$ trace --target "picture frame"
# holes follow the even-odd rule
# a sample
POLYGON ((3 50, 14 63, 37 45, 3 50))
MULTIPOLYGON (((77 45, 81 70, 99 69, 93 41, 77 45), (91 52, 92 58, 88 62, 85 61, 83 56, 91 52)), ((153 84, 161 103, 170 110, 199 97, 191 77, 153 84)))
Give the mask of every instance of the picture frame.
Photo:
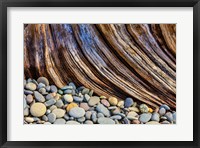
POLYGON ((199 66, 200 48, 200 4, 199 0, 141 0, 124 0, 126 1, 118 0, 98 0, 94 1, 90 0, 58 0, 60 1, 52 0, 31 0, 27 1, 21 0, 1 0, 0 7, 0 18, 1 22, 0 25, 0 61, 0 77, 1 81, 0 86, 0 103, 1 107, 0 114, 0 126, 1 130, 0 132, 1 142, 0 144, 2 148, 16 147, 48 147, 46 146, 55 147, 143 147, 172 147, 200 147, 200 130, 199 126, 200 120, 199 115, 200 117, 200 101, 199 88, 200 82, 199 78, 200 70, 199 66), (7 70, 8 62, 7 55, 8 57, 7 46, 7 7, 193 7, 193 97, 193 141, 146 141, 142 142, 138 141, 114 141, 75 141, 77 142, 69 141, 11 141, 7 141, 7 98, 8 89, 7 86, 7 70))

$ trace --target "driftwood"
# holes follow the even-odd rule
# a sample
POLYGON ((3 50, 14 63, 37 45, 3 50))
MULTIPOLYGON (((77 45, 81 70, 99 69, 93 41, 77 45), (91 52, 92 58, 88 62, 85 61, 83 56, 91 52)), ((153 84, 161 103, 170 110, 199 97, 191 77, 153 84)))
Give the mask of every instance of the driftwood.
POLYGON ((122 24, 99 24, 95 25, 83 24, 74 25, 66 24, 43 24, 29 25, 31 24, 25 26, 24 33, 24 69, 25 77, 36 78, 40 76, 44 76, 48 78, 51 83, 55 84, 59 87, 62 87, 71 81, 75 82, 78 85, 83 85, 88 88, 93 89, 96 94, 103 95, 107 97, 114 96, 120 99, 124 99, 129 96, 140 102, 143 102, 153 107, 157 107, 162 104, 166 104, 174 108, 176 107, 176 26, 172 24, 163 24, 159 25, 155 24, 151 25, 145 24, 136 25, 130 24, 126 25, 122 24))

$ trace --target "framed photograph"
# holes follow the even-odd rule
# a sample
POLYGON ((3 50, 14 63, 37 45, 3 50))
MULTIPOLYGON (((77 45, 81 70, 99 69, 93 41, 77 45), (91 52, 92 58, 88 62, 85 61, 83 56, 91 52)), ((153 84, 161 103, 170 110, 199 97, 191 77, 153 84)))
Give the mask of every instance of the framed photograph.
POLYGON ((0 61, 1 67, 0 76, 1 80, 0 91, 0 106, 1 147, 89 147, 199 147, 199 115, 199 65, 200 5, 198 0, 187 0, 175 1, 165 0, 161 1, 153 0, 124 0, 110 0, 106 1, 78 0, 50 0, 31 0, 27 1, 3 0, 0 4, 1 15, 0 38, 0 61))

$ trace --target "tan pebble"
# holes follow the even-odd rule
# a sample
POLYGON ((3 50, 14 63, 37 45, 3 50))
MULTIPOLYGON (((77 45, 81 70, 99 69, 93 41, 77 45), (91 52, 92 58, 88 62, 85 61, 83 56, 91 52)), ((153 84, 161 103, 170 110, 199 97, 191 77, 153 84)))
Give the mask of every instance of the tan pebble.
POLYGON ((132 121, 132 124, 140 124, 140 121, 136 119, 132 121))
POLYGON ((105 96, 101 96, 98 98, 102 99, 106 99, 106 97, 105 96))
POLYGON ((140 112, 138 108, 136 107, 129 107, 130 112, 131 111, 140 112))
POLYGON ((149 112, 152 113, 153 111, 153 109, 151 108, 149 108, 149 112))
POLYGON ((36 84, 35 84, 31 82, 30 82, 26 84, 25 88, 29 90, 33 90, 32 91, 36 90, 36 84))
POLYGON ((25 117, 25 121, 29 123, 35 122, 33 121, 35 120, 31 117, 25 117))
POLYGON ((65 110, 61 109, 55 109, 51 112, 54 113, 56 116, 56 118, 62 118, 65 114, 65 110))
POLYGON ((36 117, 40 117, 44 115, 46 111, 46 106, 42 103, 41 103, 37 102, 39 103, 35 103, 30 107, 30 111, 32 115, 36 117))
POLYGON ((55 94, 57 95, 53 98, 56 100, 57 100, 61 99, 61 95, 59 94, 55 94))
POLYGON ((57 106, 53 105, 49 108, 52 112, 54 109, 57 109, 57 106))
POLYGON ((117 98, 113 97, 109 97, 109 99, 108 99, 110 104, 114 106, 117 105, 118 101, 117 98))
POLYGON ((72 103, 68 104, 66 109, 68 113, 70 110, 71 109, 75 107, 77 107, 79 106, 75 103, 72 103))
POLYGON ((73 102, 73 98, 71 94, 65 94, 63 97, 65 101, 69 102, 69 103, 73 102))
POLYGON ((123 108, 124 106, 124 101, 119 101, 117 105, 118 107, 123 108))

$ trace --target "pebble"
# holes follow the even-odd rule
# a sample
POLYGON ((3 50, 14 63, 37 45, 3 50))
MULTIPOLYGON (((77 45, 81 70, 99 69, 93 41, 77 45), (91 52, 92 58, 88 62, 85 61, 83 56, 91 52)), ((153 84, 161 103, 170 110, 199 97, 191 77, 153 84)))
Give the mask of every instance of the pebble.
POLYGON ((164 109, 168 111, 169 109, 170 111, 170 107, 168 105, 164 104, 165 105, 161 105, 160 108, 166 108, 164 109))
POLYGON ((98 98, 102 99, 106 99, 106 97, 105 96, 101 96, 98 98))
POLYGON ((37 91, 34 91, 34 95, 35 99, 39 102, 45 102, 45 100, 44 96, 37 91))
POLYGON ((44 115, 46 112, 46 106, 42 103, 33 103, 35 104, 31 105, 30 109, 30 113, 34 116, 36 117, 40 117, 44 115))
POLYGON ((140 124, 140 121, 136 119, 134 120, 132 120, 132 124, 140 124))
POLYGON ((100 117, 104 117, 104 114, 102 113, 97 113, 97 117, 100 118, 100 117))
POLYGON ((130 120, 129 119, 125 117, 123 120, 125 124, 130 124, 130 120))
POLYGON ((59 89, 58 92, 60 95, 63 95, 63 91, 59 89))
POLYGON ((53 94, 54 92, 57 93, 57 91, 58 91, 56 86, 55 85, 51 85, 50 88, 50 90, 53 94))
POLYGON ((145 124, 161 124, 159 122, 155 121, 150 121, 145 124))
POLYGON ((80 103, 80 107, 82 108, 86 111, 88 111, 90 108, 88 104, 89 103, 80 103))
POLYGON ((127 108, 132 106, 134 102, 132 98, 128 97, 129 98, 126 98, 124 103, 124 107, 127 108))
POLYGON ((84 94, 88 94, 90 90, 88 88, 84 88, 82 91, 83 96, 84 94))
POLYGON ((173 120, 173 116, 171 112, 167 112, 165 115, 165 116, 169 122, 172 122, 173 120))
POLYGON ((71 82, 67 85, 73 88, 72 89, 76 90, 74 89, 76 89, 76 85, 72 82, 71 82))
POLYGON ((93 124, 93 123, 91 120, 87 120, 83 123, 86 124, 93 124))
POLYGON ((106 99, 102 99, 101 102, 104 106, 109 107, 110 105, 110 104, 106 99))
POLYGON ((173 122, 176 123, 176 112, 174 112, 173 115, 173 122))
POLYGON ((72 108, 77 107, 79 106, 75 103, 70 103, 66 108, 67 112, 69 112, 72 108))
POLYGON ((127 118, 130 120, 138 119, 137 115, 138 117, 138 114, 136 112, 132 111, 128 113, 127 118))
POLYGON ((99 117, 101 118, 98 118, 97 122, 100 124, 115 124, 115 121, 109 118, 103 117, 99 117))
POLYGON ((97 121, 97 116, 96 112, 93 112, 91 118, 94 123, 98 122, 97 121))
POLYGON ((90 90, 89 94, 88 92, 89 96, 92 96, 94 91, 92 90, 90 90))
POLYGON ((124 108, 124 101, 119 101, 117 105, 118 107, 123 108, 124 108))
POLYGON ((49 82, 47 78, 43 77, 39 77, 37 80, 38 84, 41 83, 45 84, 47 87, 49 84, 49 82))
POLYGON ((47 115, 52 112, 51 111, 50 109, 49 109, 48 108, 45 114, 47 115))
POLYGON ((115 106, 111 106, 107 108, 110 110, 114 110, 118 108, 115 106))
POLYGON ((54 109, 57 109, 57 106, 53 105, 49 108, 52 112, 54 109))
POLYGON ((48 107, 53 105, 57 102, 56 101, 55 99, 50 99, 52 100, 49 100, 44 103, 46 107, 47 106, 48 107))
POLYGON ((84 116, 85 114, 85 110, 82 108, 78 107, 74 107, 69 110, 69 115, 75 118, 79 118, 84 116))
POLYGON ((27 107, 25 108, 23 114, 24 112, 24 116, 28 116, 29 114, 29 108, 27 107))
POLYGON ((140 115, 139 120, 144 123, 148 122, 151 118, 152 115, 149 113, 144 113, 140 115))
POLYGON ((161 108, 159 109, 159 113, 162 117, 166 112, 165 108, 161 108))
POLYGON ((24 94, 26 95, 33 94, 33 92, 29 90, 24 90, 24 94))
POLYGON ((66 124, 81 124, 79 122, 75 121, 67 121, 66 124))
POLYGON ((62 109, 55 109, 51 112, 54 113, 56 116, 56 118, 60 118, 64 117, 65 113, 66 112, 62 109))
POLYGON ((159 122, 160 120, 160 115, 157 113, 153 113, 151 119, 151 121, 155 121, 159 122))
POLYGON ((165 121, 161 122, 161 124, 170 124, 170 122, 168 121, 165 121))
POLYGON ((58 119, 56 119, 54 123, 55 124, 65 124, 67 122, 62 118, 58 119))
POLYGON ((33 102, 33 96, 31 95, 27 95, 26 98, 27 103, 30 104, 33 102))
POLYGON ((92 98, 91 96, 88 102, 89 106, 93 106, 99 103, 100 102, 100 98, 96 96, 92 96, 92 98))
POLYGON ((25 86, 25 88, 32 91, 36 90, 36 84, 29 82, 31 83, 27 83, 25 86))
POLYGON ((45 88, 41 88, 40 87, 39 92, 44 95, 47 94, 49 93, 47 93, 45 88))
POLYGON ((85 117, 80 117, 82 118, 78 118, 77 121, 82 123, 83 122, 85 121, 85 117))
POLYGON ((45 115, 43 115, 42 118, 42 120, 47 122, 48 121, 48 117, 45 115))
POLYGON ((147 105, 145 104, 141 104, 139 107, 140 111, 143 113, 148 113, 149 109, 147 105))
POLYGON ((120 113, 120 109, 118 108, 115 109, 111 111, 113 115, 115 115, 120 113))
POLYGON ((138 112, 136 113, 140 112, 138 108, 136 107, 129 107, 128 109, 131 111, 138 112))
POLYGON ((72 90, 73 88, 73 86, 65 86, 60 89, 62 90, 66 90, 68 89, 72 90))
POLYGON ((73 96, 73 100, 77 102, 82 102, 83 100, 83 98, 77 96, 73 96))
POLYGON ((29 123, 35 122, 33 121, 35 120, 31 117, 25 117, 25 121, 29 123))
POLYGON ((46 97, 46 101, 47 100, 55 99, 54 98, 52 94, 47 94, 49 95, 46 95, 45 99, 46 97))
POLYGON ((60 99, 61 100, 57 100, 55 105, 59 108, 63 107, 64 105, 63 101, 60 99))
POLYGON ((123 118, 119 115, 113 115, 115 116, 111 116, 110 119, 117 120, 121 120, 123 118))
POLYGON ((111 116, 110 115, 110 112, 104 105, 100 104, 98 106, 97 104, 96 110, 101 113, 102 113, 107 117, 111 116))
POLYGON ((91 111, 87 111, 85 114, 86 119, 89 119, 87 120, 91 119, 92 112, 91 111))
POLYGON ((118 102, 117 98, 113 97, 109 97, 109 99, 108 100, 111 105, 116 106, 118 102))
POLYGON ((52 123, 48 122, 43 123, 46 125, 50 125, 52 123))
POLYGON ((27 103, 25 97, 23 99, 23 108, 25 109, 27 107, 27 103))
POLYGON ((87 94, 84 95, 84 99, 87 103, 90 99, 90 96, 87 94))
POLYGON ((63 97, 65 101, 67 101, 69 103, 73 102, 73 98, 71 94, 65 94, 63 97))
POLYGON ((45 87, 47 92, 50 92, 50 86, 47 86, 45 87))
POLYGON ((64 94, 72 94, 73 90, 69 89, 65 90, 64 89, 64 94))
POLYGON ((46 90, 45 85, 46 84, 40 83, 39 83, 37 87, 38 91, 40 88, 45 88, 46 90))

